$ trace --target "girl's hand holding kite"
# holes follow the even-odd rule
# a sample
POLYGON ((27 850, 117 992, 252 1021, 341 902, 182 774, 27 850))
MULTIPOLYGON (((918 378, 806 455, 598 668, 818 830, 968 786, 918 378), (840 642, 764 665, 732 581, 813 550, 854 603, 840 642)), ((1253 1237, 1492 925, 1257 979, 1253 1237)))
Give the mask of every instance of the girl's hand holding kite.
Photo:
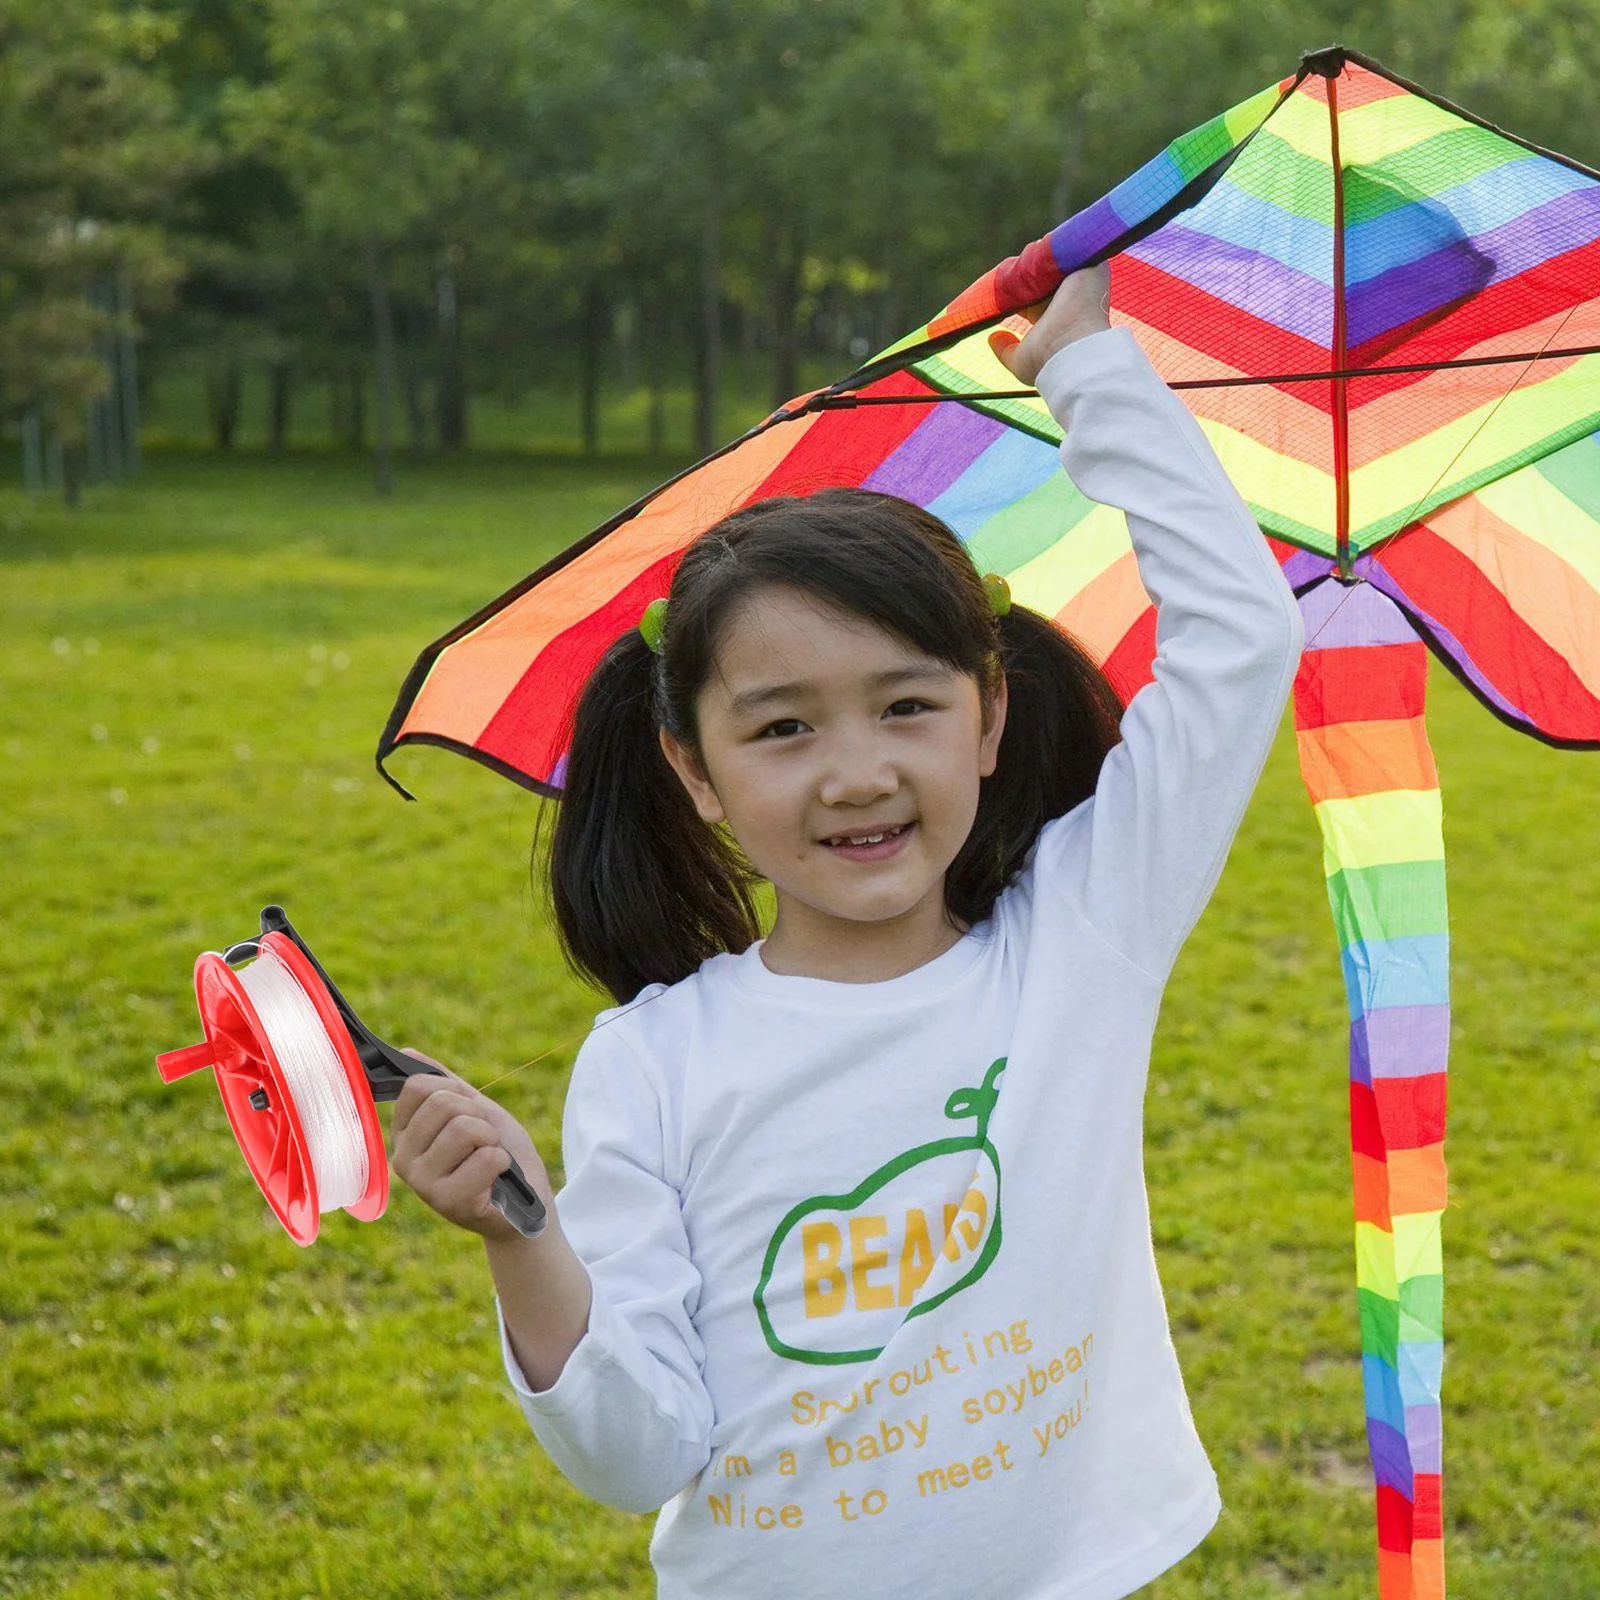
POLYGON ((1032 306, 1018 314, 1034 324, 1028 333, 1020 338, 1008 328, 997 328, 988 340, 997 358, 1019 381, 1032 385, 1049 357, 1068 344, 1109 328, 1110 267, 1103 263, 1068 275, 1048 302, 1032 306))

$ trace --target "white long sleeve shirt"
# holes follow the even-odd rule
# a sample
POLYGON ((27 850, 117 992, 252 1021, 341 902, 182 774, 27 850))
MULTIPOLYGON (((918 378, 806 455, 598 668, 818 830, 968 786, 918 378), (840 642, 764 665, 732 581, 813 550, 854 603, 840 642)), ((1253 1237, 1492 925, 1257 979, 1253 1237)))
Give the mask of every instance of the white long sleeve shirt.
POLYGON ((1277 728, 1301 646, 1299 611, 1259 531, 1191 416, 1120 328, 1074 342, 1049 360, 1037 385, 1064 430, 1063 465, 1084 494, 1125 509, 1144 585, 1158 605, 1156 677, 1131 701, 1093 797, 1045 826, 1023 872, 980 924, 932 962, 890 981, 854 984, 771 973, 756 946, 601 1016, 576 1060, 564 1113, 560 1224, 593 1280, 590 1325, 553 1387, 532 1392, 501 1330, 506 1375, 534 1433, 568 1479, 595 1499, 637 1512, 661 1507, 650 1546, 660 1600, 808 1600, 835 1594, 939 1600, 1115 1600, 1148 1582, 1198 1544, 1220 1513, 1219 1494, 1184 1395, 1153 1256, 1141 1154, 1142 1104, 1160 996, 1176 955, 1212 890, 1277 728))

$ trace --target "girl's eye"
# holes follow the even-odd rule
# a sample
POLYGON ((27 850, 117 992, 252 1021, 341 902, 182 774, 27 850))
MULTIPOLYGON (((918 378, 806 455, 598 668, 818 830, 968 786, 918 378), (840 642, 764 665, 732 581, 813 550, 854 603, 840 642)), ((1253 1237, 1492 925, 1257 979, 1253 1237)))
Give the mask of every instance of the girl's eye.
MULTIPOLYGON (((757 740, 786 740, 806 731, 808 725, 798 718, 785 718, 776 720, 762 727, 755 736, 757 740)), ((902 719, 935 709, 929 701, 915 698, 905 698, 894 702, 886 709, 885 716, 902 719)))

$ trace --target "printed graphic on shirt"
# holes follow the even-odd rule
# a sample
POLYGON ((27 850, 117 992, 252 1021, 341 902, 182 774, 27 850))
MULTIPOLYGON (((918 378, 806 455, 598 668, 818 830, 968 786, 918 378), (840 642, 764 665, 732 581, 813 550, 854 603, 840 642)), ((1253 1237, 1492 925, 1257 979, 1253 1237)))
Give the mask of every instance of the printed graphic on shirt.
POLYGON ((997 1255, 1001 1242, 1000 1161, 986 1134, 1006 1059, 991 1064, 980 1086, 959 1088, 946 1100, 945 1115, 953 1120, 977 1119, 973 1132, 919 1145, 886 1161, 847 1193, 822 1195, 799 1202, 780 1222, 768 1245, 754 1301, 766 1342, 779 1357, 823 1366, 875 1360, 897 1328, 979 1281, 997 1255))
POLYGON ((1036 1471, 1052 1471, 1080 1452, 1086 1423, 1093 1432, 1089 1384, 1097 1340, 1088 1330, 1073 1342, 1040 1341, 1027 1314, 947 1334, 923 1352, 902 1348, 904 1365, 865 1377, 833 1396, 796 1388, 781 1432, 763 1424, 751 1428, 754 1452, 729 1442, 717 1450, 692 1488, 702 1510, 697 1526, 722 1536, 800 1530, 871 1529, 898 1522, 901 1536, 920 1537, 932 1531, 931 1517, 996 1515, 982 1504, 997 1492, 1016 1493, 1036 1471))

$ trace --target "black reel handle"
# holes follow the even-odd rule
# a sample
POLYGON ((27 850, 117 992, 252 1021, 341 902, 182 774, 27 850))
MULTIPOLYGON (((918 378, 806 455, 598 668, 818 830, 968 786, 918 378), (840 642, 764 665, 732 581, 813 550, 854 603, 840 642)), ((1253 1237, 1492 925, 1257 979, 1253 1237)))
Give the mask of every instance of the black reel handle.
MULTIPOLYGON (((297 947, 325 986, 338 1011, 365 1070, 374 1102, 396 1101, 406 1078, 414 1074, 446 1075, 440 1069, 408 1055, 380 1039, 358 1017, 291 923, 281 905, 268 905, 260 914, 262 936, 275 932, 283 934, 297 947)), ((491 1200, 522 1237, 535 1238, 544 1231, 548 1220, 546 1207, 513 1158, 510 1167, 496 1177, 491 1189, 491 1200)), ((256 953, 259 940, 251 939, 229 947, 222 958, 229 963, 256 953)))

